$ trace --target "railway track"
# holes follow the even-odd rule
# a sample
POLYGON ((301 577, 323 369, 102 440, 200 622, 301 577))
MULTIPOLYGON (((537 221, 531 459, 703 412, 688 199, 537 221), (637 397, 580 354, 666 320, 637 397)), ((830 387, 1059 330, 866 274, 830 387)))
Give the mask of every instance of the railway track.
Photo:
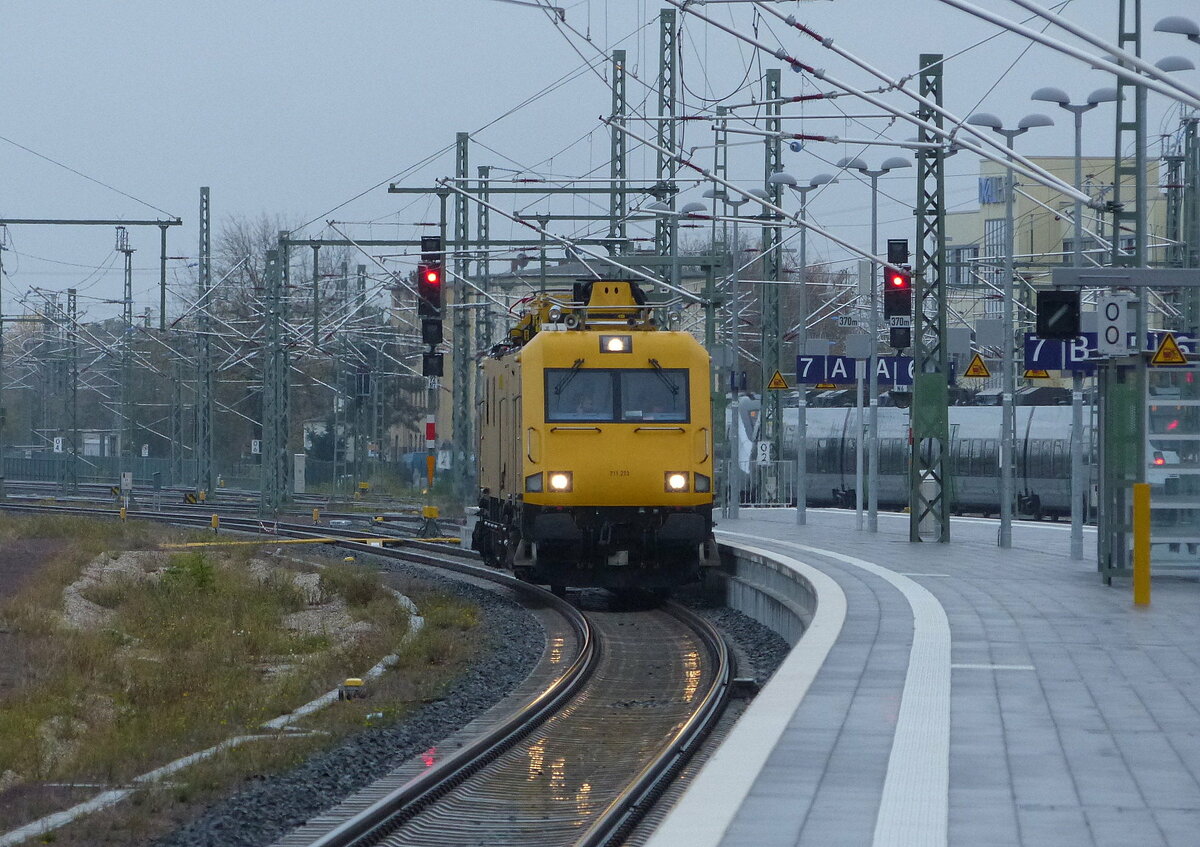
POLYGON ((276 843, 275 847, 347 847, 351 845, 600 845, 620 843, 697 746, 723 707, 730 665, 719 633, 680 607, 633 612, 591 609, 586 612, 593 643, 580 645, 563 683, 578 670, 572 693, 544 715, 527 719, 524 709, 486 732, 455 756, 426 769, 429 760, 412 762, 276 843))
MULTIPOLYGON (((339 548, 452 570, 505 585, 527 596, 547 631, 548 647, 540 666, 521 689, 439 748, 455 752, 442 758, 434 752, 411 761, 276 843, 281 847, 346 847, 370 844, 606 845, 620 843, 695 751, 723 711, 734 669, 722 636, 712 625, 679 606, 631 611, 606 607, 598 592, 583 595, 585 609, 578 608, 543 590, 478 564, 473 554, 413 540, 384 548, 362 541, 363 531, 272 522, 278 536, 335 538, 339 548)), ((15 511, 51 511, 112 516, 110 509, 4 503, 0 509, 15 511)), ((191 526, 208 526, 208 515, 143 511, 138 517, 191 526)), ((259 519, 223 517, 224 530, 262 533, 259 519)))

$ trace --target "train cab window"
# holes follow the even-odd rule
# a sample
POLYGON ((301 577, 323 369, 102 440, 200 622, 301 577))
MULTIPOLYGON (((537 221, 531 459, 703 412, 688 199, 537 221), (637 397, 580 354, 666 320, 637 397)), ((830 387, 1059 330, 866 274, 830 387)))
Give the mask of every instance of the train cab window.
POLYGON ((627 422, 653 421, 658 422, 688 422, 689 416, 688 371, 680 369, 667 369, 659 367, 651 370, 621 370, 616 372, 619 376, 620 420, 627 422))
POLYGON ((546 421, 551 422, 577 421, 606 422, 615 420, 615 399, 614 372, 609 370, 572 368, 574 369, 547 369, 546 374, 546 421))

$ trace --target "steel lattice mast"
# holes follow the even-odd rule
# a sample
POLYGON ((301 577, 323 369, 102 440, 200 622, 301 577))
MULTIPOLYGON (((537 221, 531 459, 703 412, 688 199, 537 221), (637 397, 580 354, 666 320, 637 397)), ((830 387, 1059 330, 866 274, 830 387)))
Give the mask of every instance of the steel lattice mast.
MULTIPOLYGON (((910 541, 921 541, 921 525, 926 518, 936 524, 937 540, 944 543, 950 540, 950 504, 948 398, 948 351, 946 343, 945 258, 945 147, 929 146, 917 150, 917 232, 913 281, 914 299, 913 322, 914 376, 911 425, 912 453, 910 464, 910 541)), ((940 106, 943 99, 943 57, 939 54, 920 55, 919 93, 940 106)), ((942 128, 943 116, 923 103, 917 117, 942 128)), ((934 142, 939 139, 930 129, 921 127, 919 141, 934 142)))
MULTIPOLYGON (((775 373, 781 369, 782 335, 780 308, 780 287, 778 283, 781 267, 779 214, 764 210, 763 215, 761 264, 763 284, 758 287, 761 316, 761 385, 763 416, 760 426, 760 440, 770 445, 772 461, 782 460, 782 392, 768 391, 767 386, 775 373)), ((783 184, 771 183, 770 177, 782 169, 781 146, 781 88, 780 69, 774 68, 766 71, 764 97, 766 117, 765 129, 769 134, 764 139, 764 187, 771 202, 778 207, 782 205, 783 184)))
POLYGON ((197 402, 195 415, 196 459, 196 489, 211 491, 213 486, 213 404, 214 388, 212 350, 211 290, 212 281, 210 188, 206 186, 200 188, 198 279, 198 301, 201 306, 198 316, 197 402))

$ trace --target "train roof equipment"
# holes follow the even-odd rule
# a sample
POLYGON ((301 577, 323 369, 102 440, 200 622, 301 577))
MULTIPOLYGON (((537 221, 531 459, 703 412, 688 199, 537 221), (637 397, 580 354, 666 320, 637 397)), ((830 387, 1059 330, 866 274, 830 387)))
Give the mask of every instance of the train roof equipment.
POLYGON ((492 354, 499 355, 527 344, 540 331, 577 331, 592 330, 653 331, 659 328, 653 316, 653 310, 640 286, 631 280, 611 280, 599 279, 577 282, 571 291, 549 290, 532 295, 519 304, 521 310, 516 323, 508 332, 507 340, 493 349, 492 354))

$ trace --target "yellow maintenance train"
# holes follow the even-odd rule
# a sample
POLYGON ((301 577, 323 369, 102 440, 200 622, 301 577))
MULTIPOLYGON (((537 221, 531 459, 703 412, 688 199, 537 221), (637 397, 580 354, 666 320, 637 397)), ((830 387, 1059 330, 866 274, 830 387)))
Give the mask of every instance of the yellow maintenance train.
POLYGON ((700 576, 702 568, 717 564, 712 534, 713 446, 710 356, 689 333, 658 329, 639 286, 629 281, 598 280, 577 284, 573 292, 533 296, 519 321, 482 365, 483 392, 478 411, 480 501, 472 546, 488 563, 561 592, 568 586, 664 592, 700 576))

